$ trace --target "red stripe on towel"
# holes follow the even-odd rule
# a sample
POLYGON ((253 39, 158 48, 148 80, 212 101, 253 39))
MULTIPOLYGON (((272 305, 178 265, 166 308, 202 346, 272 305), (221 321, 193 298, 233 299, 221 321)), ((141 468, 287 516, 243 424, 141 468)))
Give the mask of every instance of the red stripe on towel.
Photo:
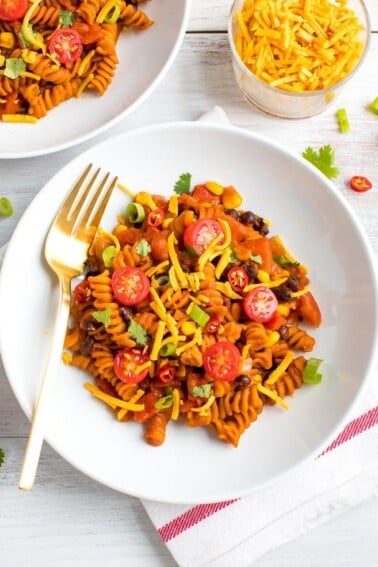
POLYGON ((183 532, 222 509, 234 503, 236 499, 232 500, 215 503, 203 504, 195 506, 158 529, 158 532, 165 543, 181 534, 183 532))
POLYGON ((376 407, 348 423, 339 435, 335 439, 319 456, 322 456, 352 438, 358 435, 377 424, 378 424, 378 405, 376 407))
MULTIPOLYGON (((207 504, 202 504, 194 506, 184 513, 163 525, 158 531, 163 541, 166 543, 210 516, 236 502, 239 499, 235 499, 227 501, 207 504)), ((335 439, 319 456, 319 457, 334 449, 340 445, 370 428, 378 424, 378 405, 364 414, 348 423, 340 434, 335 439)))

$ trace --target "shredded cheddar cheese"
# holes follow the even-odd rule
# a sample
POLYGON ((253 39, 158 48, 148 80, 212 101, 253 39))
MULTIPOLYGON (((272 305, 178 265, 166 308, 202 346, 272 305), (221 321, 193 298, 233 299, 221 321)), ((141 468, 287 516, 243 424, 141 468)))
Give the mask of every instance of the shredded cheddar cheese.
POLYGON ((173 403, 172 408, 171 419, 173 420, 177 420, 179 416, 180 410, 180 393, 178 389, 174 387, 172 394, 173 403))
POLYGON ((298 92, 315 91, 334 85, 350 74, 357 64, 362 54, 363 46, 360 35, 363 28, 355 12, 347 6, 346 1, 333 2, 329 0, 278 0, 274 2, 270 0, 245 0, 242 9, 236 13, 236 22, 237 30, 234 41, 236 49, 242 61, 255 76, 274 87, 287 91, 298 92))
POLYGON ((278 366, 269 374, 268 378, 265 382, 265 384, 274 384, 284 373, 293 360, 294 358, 294 351, 289 350, 286 354, 285 356, 278 366))
POLYGON ((125 401, 110 395, 106 394, 94 385, 90 383, 85 383, 84 388, 91 392, 93 396, 101 400, 114 409, 118 407, 133 411, 142 411, 144 408, 144 404, 139 404, 125 401))
POLYGON ((262 385, 262 384, 258 383, 257 385, 257 389, 263 394, 269 397, 279 405, 285 409, 289 408, 288 404, 279 396, 278 395, 276 391, 272 390, 270 390, 262 385))

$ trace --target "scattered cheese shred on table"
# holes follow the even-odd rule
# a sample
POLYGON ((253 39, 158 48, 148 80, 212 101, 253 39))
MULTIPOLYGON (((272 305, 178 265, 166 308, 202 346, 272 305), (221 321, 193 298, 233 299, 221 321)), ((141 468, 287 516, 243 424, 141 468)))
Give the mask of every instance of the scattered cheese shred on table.
POLYGON ((236 15, 237 32, 235 38, 235 46, 242 61, 255 76, 274 87, 287 91, 302 92, 320 90, 334 85, 350 74, 357 64, 363 51, 363 43, 359 37, 363 28, 355 12, 347 7, 347 0, 255 0, 245 0, 243 7, 236 15))

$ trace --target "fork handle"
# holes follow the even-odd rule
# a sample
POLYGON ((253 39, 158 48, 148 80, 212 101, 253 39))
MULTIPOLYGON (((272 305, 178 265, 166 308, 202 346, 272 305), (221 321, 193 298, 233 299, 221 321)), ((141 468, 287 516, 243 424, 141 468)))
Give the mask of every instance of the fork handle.
POLYGON ((60 281, 60 293, 59 304, 55 322, 54 330, 46 367, 43 375, 37 400, 34 409, 30 431, 27 443, 19 481, 19 488, 25 490, 31 490, 33 487, 41 451, 49 411, 51 407, 51 402, 58 369, 60 362, 70 309, 70 297, 67 282, 60 281))

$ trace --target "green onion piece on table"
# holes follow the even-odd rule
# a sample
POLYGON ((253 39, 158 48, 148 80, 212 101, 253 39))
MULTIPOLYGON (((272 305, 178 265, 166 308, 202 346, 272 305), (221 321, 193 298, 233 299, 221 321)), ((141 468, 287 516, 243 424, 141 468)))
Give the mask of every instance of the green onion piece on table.
POLYGON ((350 129, 350 127, 347 114, 345 109, 343 108, 337 110, 336 115, 338 122, 339 128, 342 133, 347 133, 350 129))
POLYGON ((0 197, 0 215, 4 216, 5 217, 10 217, 13 213, 13 207, 11 202, 8 198, 4 197, 0 197))
POLYGON ((377 97, 369 104, 368 108, 373 112, 378 115, 378 97, 377 97))

